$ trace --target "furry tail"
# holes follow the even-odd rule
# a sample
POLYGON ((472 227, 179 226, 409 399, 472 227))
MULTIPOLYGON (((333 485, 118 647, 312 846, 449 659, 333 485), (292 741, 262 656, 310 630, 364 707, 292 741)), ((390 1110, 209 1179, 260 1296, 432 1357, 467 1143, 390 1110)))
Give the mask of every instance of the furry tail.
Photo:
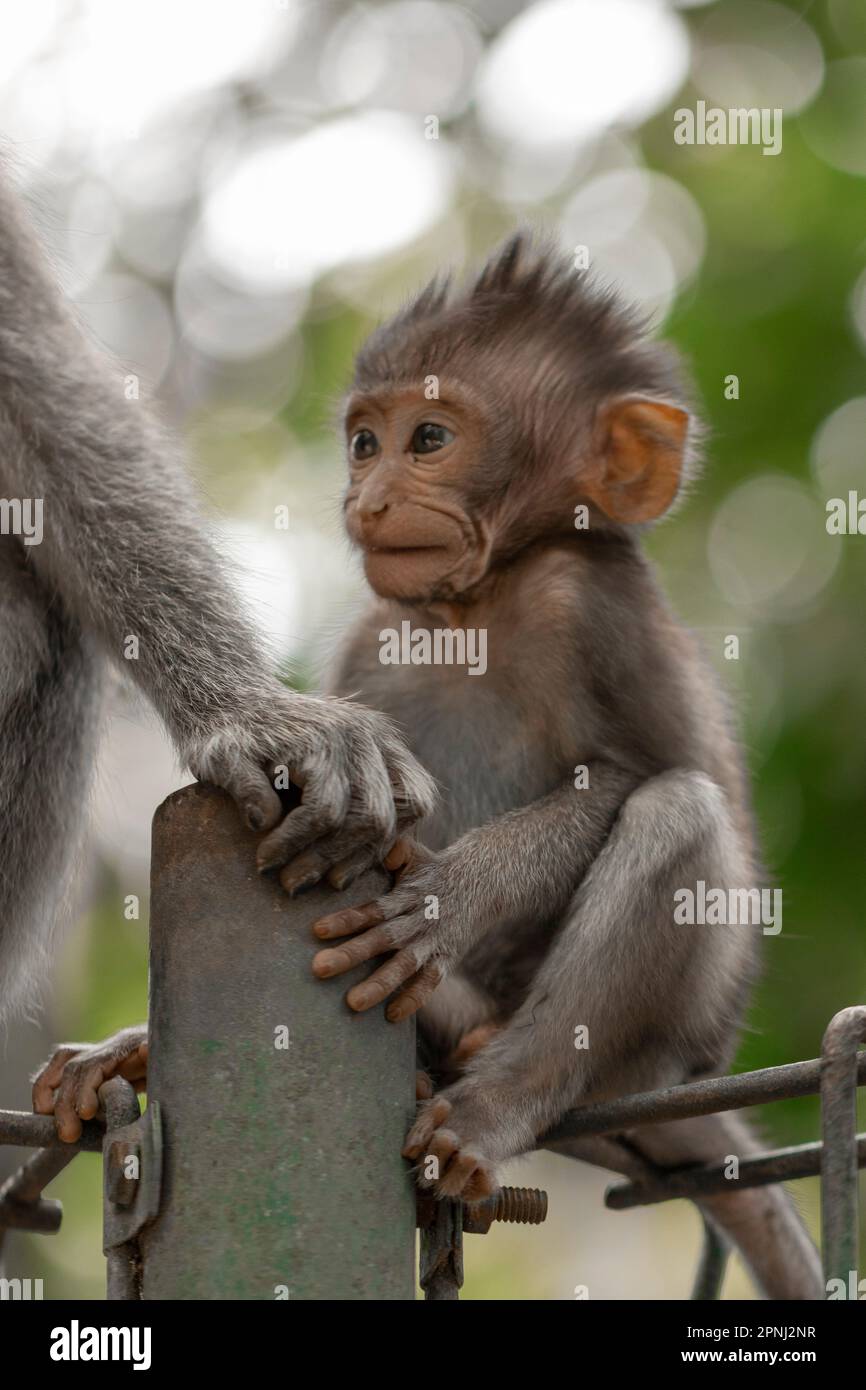
MULTIPOLYGON (((774 1300, 823 1300, 825 1289, 820 1258, 789 1193, 781 1184, 737 1190, 736 1180, 732 1179, 730 1193, 702 1198, 699 1205, 711 1222, 738 1248, 764 1297, 774 1300)), ((745 1120, 739 1115, 725 1113, 644 1128, 630 1133, 629 1144, 659 1168, 723 1161, 730 1154, 742 1159, 760 1152, 762 1146, 745 1120)))
POLYGON ((0 643, 4 657, 0 669, 0 992, 0 1024, 35 1003, 39 984, 45 981, 54 933, 62 916, 71 865, 78 844, 93 761, 102 662, 54 596, 42 589, 27 562, 26 548, 13 536, 0 536, 0 643))
MULTIPOLYGON (((732 1192, 701 1199, 699 1206, 706 1217, 740 1252, 760 1291, 767 1299, 781 1301, 822 1301, 826 1295, 820 1257, 787 1190, 781 1185, 736 1190, 736 1180, 731 1180, 732 1192)), ((545 1147, 623 1174, 637 1182, 655 1177, 661 1169, 724 1161, 727 1156, 749 1157, 762 1149, 749 1124, 739 1115, 719 1114, 631 1130, 622 1141, 613 1137, 589 1137, 555 1141, 545 1147)))

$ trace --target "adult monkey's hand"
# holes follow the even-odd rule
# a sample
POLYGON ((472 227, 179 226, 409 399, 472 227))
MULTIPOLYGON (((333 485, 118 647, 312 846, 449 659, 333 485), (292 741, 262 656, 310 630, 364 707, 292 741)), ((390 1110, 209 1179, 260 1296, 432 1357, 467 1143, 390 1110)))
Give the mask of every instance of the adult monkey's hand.
POLYGON ((383 859, 399 834, 433 809, 436 793, 432 779, 411 755, 387 717, 345 700, 300 695, 274 683, 273 697, 233 722, 189 742, 184 758, 197 778, 224 788, 233 797, 249 827, 267 832, 258 849, 257 859, 260 870, 281 868, 280 880, 290 894, 314 884, 327 875, 333 887, 344 888, 373 863, 383 859), (286 814, 274 785, 284 788, 289 780, 302 789, 300 806, 286 814))

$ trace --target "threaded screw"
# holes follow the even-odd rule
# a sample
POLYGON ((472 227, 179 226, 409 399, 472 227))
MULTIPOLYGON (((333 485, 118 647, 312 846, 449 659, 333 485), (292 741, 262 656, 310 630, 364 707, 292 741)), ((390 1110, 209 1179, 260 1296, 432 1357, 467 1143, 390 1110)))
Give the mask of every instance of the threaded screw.
POLYGON ((468 1233, 481 1234, 487 1233, 493 1220, 524 1224, 540 1224, 546 1219, 548 1207, 548 1194, 542 1190, 516 1187, 503 1187, 497 1193, 481 1202, 464 1206, 463 1217, 463 1230, 468 1233))
POLYGON ((502 1187, 495 1197, 494 1220, 524 1224, 541 1224, 546 1219, 548 1208, 548 1195, 544 1190, 515 1187, 502 1187))

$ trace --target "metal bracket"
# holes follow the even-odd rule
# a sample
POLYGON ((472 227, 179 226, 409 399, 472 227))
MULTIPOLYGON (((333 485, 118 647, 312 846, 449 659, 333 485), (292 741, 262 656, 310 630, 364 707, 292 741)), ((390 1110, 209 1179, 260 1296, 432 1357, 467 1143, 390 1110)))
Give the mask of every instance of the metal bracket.
POLYGON ((103 1249, 105 1254, 126 1244, 157 1216, 160 1204, 163 1150, 161 1116, 158 1102, 150 1101, 139 1119, 127 1125, 109 1130, 106 1134, 103 1147, 104 1230, 103 1249), (137 1176, 129 1174, 127 1161, 130 1157, 137 1159, 137 1176))

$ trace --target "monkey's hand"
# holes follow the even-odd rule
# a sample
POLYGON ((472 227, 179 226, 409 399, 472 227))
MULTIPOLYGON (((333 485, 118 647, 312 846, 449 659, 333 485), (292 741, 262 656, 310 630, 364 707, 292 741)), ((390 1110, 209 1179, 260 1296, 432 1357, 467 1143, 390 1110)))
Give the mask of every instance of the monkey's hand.
POLYGON ((477 864, 470 863, 460 840, 436 856, 409 841, 409 864, 405 860, 407 841, 399 841, 385 861, 385 867, 404 871, 393 891, 371 903, 331 914, 313 922, 313 934, 322 941, 352 935, 353 939, 339 946, 317 952, 312 962, 313 974, 322 979, 340 975, 377 956, 393 951, 392 957, 365 980, 351 988, 345 998, 354 1011, 364 1011, 394 995, 385 1012, 392 1023, 412 1015, 426 1002, 443 978, 454 968, 476 937, 480 905, 472 887, 477 883, 477 864))
POLYGON ((282 867, 280 881, 290 894, 328 877, 333 887, 344 888, 373 863, 380 861, 400 830, 408 827, 433 809, 436 790, 432 779, 410 753, 387 717, 345 700, 307 697, 276 685, 267 705, 242 719, 187 744, 184 756, 195 777, 228 790, 251 829, 269 832, 258 847, 257 860, 260 871, 282 867), (275 785, 287 788, 290 782, 301 788, 301 804, 286 815, 275 785))
POLYGON ((82 1133, 82 1120, 94 1119, 99 1109, 98 1089, 107 1080, 118 1075, 133 1083, 137 1091, 145 1088, 148 1050, 146 1025, 139 1025, 122 1030, 99 1044, 66 1044, 59 1046, 34 1078, 32 1100, 34 1112, 43 1115, 54 1114, 58 1136, 66 1142, 75 1142, 82 1133))

